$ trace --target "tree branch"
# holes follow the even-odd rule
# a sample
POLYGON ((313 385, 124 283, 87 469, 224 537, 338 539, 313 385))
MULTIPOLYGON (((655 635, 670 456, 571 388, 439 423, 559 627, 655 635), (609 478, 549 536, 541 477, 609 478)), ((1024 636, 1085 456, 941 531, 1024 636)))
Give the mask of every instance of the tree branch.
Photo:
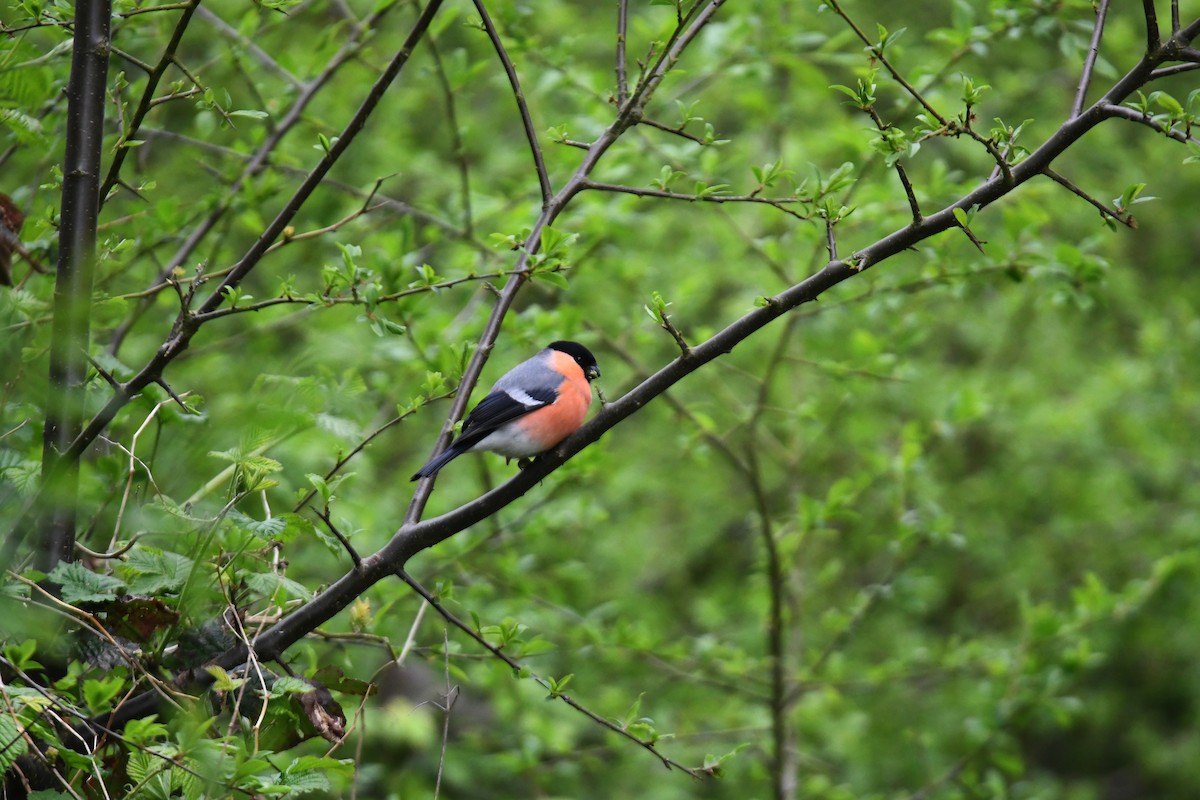
POLYGON ((628 84, 626 58, 627 44, 628 0, 618 0, 617 34, 616 47, 616 73, 617 87, 616 102, 618 106, 624 104, 628 97, 628 84))
MULTIPOLYGON (((212 312, 225 301, 225 290, 237 286, 254 267, 360 132, 388 88, 408 62, 415 47, 428 29, 443 0, 429 0, 408 36, 387 67, 371 88, 363 102, 325 155, 251 247, 232 268, 220 284, 195 312, 202 315, 212 312)), ((127 403, 147 386, 158 381, 166 368, 187 349, 200 324, 192 313, 183 309, 165 340, 148 362, 112 396, 60 453, 48 475, 61 469, 74 470, 82 453, 104 430, 127 403)), ((46 493, 39 492, 15 520, 5 547, 5 554, 10 560, 23 535, 30 508, 46 493)))
MULTIPOLYGON (((1067 121, 1025 159, 1011 166, 1011 180, 992 177, 949 205, 913 224, 908 224, 842 260, 832 260, 804 280, 771 297, 763 298, 763 303, 669 363, 604 409, 553 451, 542 456, 505 483, 478 498, 440 516, 419 521, 431 484, 427 481, 420 483, 403 522, 383 548, 363 558, 359 568, 346 573, 314 598, 257 635, 251 644, 258 658, 269 661, 343 609, 374 584, 404 569, 410 558, 493 515, 535 487, 561 465, 690 374, 721 357, 777 319, 811 301, 838 284, 931 237, 958 226, 955 209, 986 208, 1026 182, 1044 173, 1049 164, 1098 124, 1113 115, 1110 111, 1148 80, 1158 60, 1145 57, 1091 107, 1067 121)), ((609 128, 591 146, 575 174, 543 210, 510 279, 495 306, 464 379, 450 419, 461 412, 526 271, 530 254, 536 251, 540 233, 587 184, 588 176, 605 152, 634 119, 664 71, 720 4, 715 0, 694 16, 692 26, 677 38, 641 82, 609 128)), ((228 650, 216 662, 223 666, 235 666, 247 660, 248 645, 242 644, 228 650)), ((139 697, 121 707, 123 720, 153 707, 154 697, 139 697)), ((122 719, 108 719, 113 726, 122 719)))
MULTIPOLYGON (((523 665, 486 640, 482 635, 447 609, 427 590, 404 571, 399 569, 395 574, 418 594, 448 622, 465 633, 478 644, 518 673, 523 669, 523 665)), ((566 694, 554 692, 549 698, 560 700, 595 723, 637 744, 650 752, 669 769, 679 769, 694 777, 703 777, 706 773, 701 769, 687 767, 667 757, 659 752, 654 742, 642 739, 623 727, 595 713, 566 694)), ((537 675, 531 675, 532 679, 544 688, 551 690, 551 685, 547 680, 537 675)))
POLYGON ((102 208, 108 194, 118 182, 122 165, 132 148, 125 146, 131 139, 135 139, 142 123, 154 103, 154 94, 160 81, 167 69, 175 60, 175 54, 194 13, 198 9, 200 0, 189 0, 185 5, 181 14, 157 64, 149 72, 147 82, 138 105, 117 143, 115 152, 106 177, 99 191, 99 201, 102 208))
POLYGON ((541 193, 543 206, 551 201, 553 193, 548 174, 526 100, 514 66, 507 52, 482 0, 473 0, 473 4, 480 15, 485 29, 502 64, 510 84, 522 122, 526 138, 530 148, 541 193))
POLYGON ((71 70, 68 88, 68 115, 73 124, 68 127, 64 160, 59 254, 55 284, 49 370, 49 384, 43 440, 41 503, 42 514, 37 563, 39 569, 48 572, 61 560, 73 561, 78 481, 78 458, 70 456, 70 445, 81 429, 87 373, 91 307, 99 207, 98 196, 106 85, 110 46, 111 0, 98 0, 80 5, 75 27, 71 70))
POLYGON ((1109 6, 1109 0, 1100 0, 1099 4, 1096 9, 1096 18, 1088 53, 1081 75, 1074 102, 1071 111, 1071 116, 1076 116, 1082 111, 1098 55, 1109 6))
MULTIPOLYGON (((306 109, 342 66, 353 58, 363 45, 365 38, 384 15, 397 6, 394 2, 380 6, 357 27, 317 77, 309 82, 284 115, 269 133, 220 201, 189 234, 161 271, 154 284, 162 284, 186 261, 200 244, 217 225, 232 205, 239 192, 268 166, 269 158, 286 134, 301 120, 306 109)), ((116 330, 109 345, 110 354, 117 354, 127 334, 151 303, 153 298, 147 298, 116 330)), ((430 4, 440 7, 442 0, 431 0, 430 4)), ((303 186, 296 194, 304 191, 303 186)), ((311 188, 304 195, 311 194, 311 188)))
POLYGON ((1182 143, 1195 143, 1200 144, 1200 140, 1195 137, 1190 137, 1182 131, 1167 127, 1158 122, 1153 118, 1135 109, 1121 105, 1109 103, 1105 103, 1099 106, 1098 111, 1107 117, 1118 118, 1142 124, 1167 137, 1182 143))
MULTIPOLYGON (((720 7, 725 0, 709 0, 702 8, 699 2, 691 11, 685 27, 681 26, 672 35, 669 44, 626 102, 619 108, 616 118, 589 147, 581 163, 563 188, 547 202, 533 224, 509 279, 500 293, 460 382, 459 389, 431 456, 439 454, 449 440, 449 434, 457 420, 463 416, 471 393, 478 381, 505 318, 521 287, 528 278, 529 259, 539 249, 542 231, 558 217, 576 195, 585 188, 590 175, 603 156, 628 128, 638 121, 646 104, 665 75, 720 7)), ((419 520, 432 491, 433 479, 429 478, 419 483, 405 515, 405 524, 412 524, 419 520)))
POLYGON ((788 208, 787 204, 802 203, 803 199, 796 197, 773 198, 756 195, 693 194, 650 188, 638 187, 587 180, 582 188, 589 190, 628 194, 640 197, 649 197, 690 202, 759 204, 773 207, 800 220, 808 220, 809 216, 788 208))
POLYGON ((1143 10, 1146 26, 1146 55, 1148 56, 1157 50, 1160 45, 1160 36, 1154 0, 1142 0, 1143 10))

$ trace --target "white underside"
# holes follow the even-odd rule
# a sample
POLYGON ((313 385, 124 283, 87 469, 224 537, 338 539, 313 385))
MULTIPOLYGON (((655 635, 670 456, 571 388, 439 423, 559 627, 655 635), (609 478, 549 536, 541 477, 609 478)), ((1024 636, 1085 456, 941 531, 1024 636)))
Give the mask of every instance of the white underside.
POLYGON ((493 452, 508 458, 523 458, 533 456, 543 452, 543 448, 522 431, 516 424, 508 424, 494 432, 469 449, 476 452, 482 451, 493 452))

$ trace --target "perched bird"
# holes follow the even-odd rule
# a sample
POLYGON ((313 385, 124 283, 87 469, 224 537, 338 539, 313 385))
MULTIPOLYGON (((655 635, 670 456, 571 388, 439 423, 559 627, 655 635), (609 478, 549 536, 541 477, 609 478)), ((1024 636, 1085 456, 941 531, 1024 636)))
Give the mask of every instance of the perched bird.
POLYGON ((489 392, 469 413, 458 438, 444 451, 430 461, 412 477, 413 481, 434 475, 454 458, 471 451, 491 451, 510 458, 527 458, 550 450, 579 428, 585 420, 592 397, 590 382, 601 375, 593 353, 581 344, 570 341, 554 341, 532 358, 516 366, 497 381, 489 392))

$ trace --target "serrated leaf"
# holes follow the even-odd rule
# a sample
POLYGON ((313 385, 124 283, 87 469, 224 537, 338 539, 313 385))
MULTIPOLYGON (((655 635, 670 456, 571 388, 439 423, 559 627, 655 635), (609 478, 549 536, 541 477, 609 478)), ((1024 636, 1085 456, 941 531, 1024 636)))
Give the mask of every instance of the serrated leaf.
POLYGON ((130 593, 141 595, 154 595, 161 594, 165 591, 178 591, 187 580, 188 573, 192 571, 192 560, 181 554, 144 546, 135 547, 126 555, 125 562, 119 567, 119 571, 127 580, 130 593))
POLYGON ((125 588, 125 582, 117 578, 93 572, 77 562, 59 562, 49 576, 50 580, 62 586, 61 600, 70 604, 105 602, 116 598, 125 588))
POLYGON ((287 694, 304 694, 315 690, 317 688, 313 684, 303 679, 290 676, 280 676, 271 686, 271 692, 276 695, 287 694))
POLYGON ((301 584, 276 573, 268 572, 266 573, 246 573, 243 577, 247 585, 254 591, 265 597, 270 597, 278 601, 283 600, 277 594, 282 592, 293 598, 308 600, 312 597, 311 591, 301 584))

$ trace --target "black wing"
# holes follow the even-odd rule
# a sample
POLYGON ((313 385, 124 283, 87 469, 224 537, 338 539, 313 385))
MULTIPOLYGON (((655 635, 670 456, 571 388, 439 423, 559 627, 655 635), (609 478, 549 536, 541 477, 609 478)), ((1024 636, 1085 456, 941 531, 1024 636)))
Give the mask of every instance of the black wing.
POLYGON ((532 402, 521 402, 505 391, 494 391, 483 398, 470 412, 464 424, 460 437, 453 443, 453 447, 460 451, 470 448, 507 423, 537 409, 553 403, 557 397, 557 392, 551 389, 531 391, 525 395, 532 402))

